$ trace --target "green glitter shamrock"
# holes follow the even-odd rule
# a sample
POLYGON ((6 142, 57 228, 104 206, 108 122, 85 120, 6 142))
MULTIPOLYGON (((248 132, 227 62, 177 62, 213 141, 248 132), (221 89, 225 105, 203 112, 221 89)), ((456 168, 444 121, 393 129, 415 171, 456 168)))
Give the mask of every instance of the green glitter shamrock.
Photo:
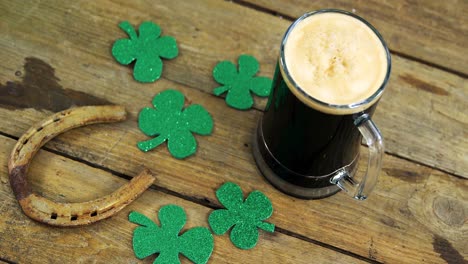
POLYGON ((135 255, 138 259, 143 259, 158 252, 159 254, 153 263, 158 264, 180 263, 179 256, 179 252, 195 263, 206 263, 210 257, 212 253, 214 245, 214 239, 208 228, 202 227, 197 227, 187 230, 180 237, 179 234, 186 222, 186 215, 184 211, 181 207, 174 205, 166 205, 160 209, 158 216, 161 226, 158 225, 141 213, 133 212, 129 213, 129 222, 141 225, 134 230, 133 237, 133 247, 135 255))
POLYGON ((160 78, 162 72, 163 64, 160 57, 167 59, 174 59, 178 54, 178 50, 175 39, 173 37, 169 36, 160 37, 161 31, 160 27, 152 22, 148 21, 142 23, 139 28, 139 37, 131 25, 128 21, 124 21, 119 24, 120 28, 127 33, 130 39, 120 39, 116 40, 112 48, 112 54, 117 61, 126 66, 136 59, 133 75, 136 80, 142 82, 153 82, 160 78))
POLYGON ((272 215, 273 211, 272 205, 269 199, 260 191, 252 191, 244 202, 242 190, 239 186, 231 182, 227 182, 220 187, 216 192, 217 199, 228 209, 221 209, 213 211, 209 217, 209 223, 211 228, 215 234, 220 235, 224 234, 233 226, 230 235, 230 239, 235 246, 242 249, 249 249, 254 247, 258 240, 259 234, 257 228, 263 229, 268 232, 274 232, 275 225, 264 221, 272 215))
POLYGON ((213 120, 209 113, 200 105, 194 104, 183 109, 184 103, 184 96, 181 92, 174 90, 165 90, 154 97, 152 103, 154 108, 146 108, 142 109, 139 115, 139 127, 142 132, 148 136, 156 137, 147 141, 139 142, 137 145, 140 150, 146 152, 158 146, 167 140, 169 152, 176 158, 182 159, 196 153, 197 144, 192 132, 202 135, 208 135, 212 132, 213 126, 213 120))
POLYGON ((213 93, 218 96, 226 92, 227 90, 226 103, 231 107, 243 110, 251 108, 254 102, 250 92, 252 92, 259 96, 267 96, 270 94, 272 82, 270 78, 264 77, 253 77, 259 70, 259 63, 254 57, 247 55, 241 55, 238 60, 239 69, 238 72, 235 65, 229 61, 222 61, 216 65, 213 71, 213 76, 215 80, 223 86, 214 89, 213 93))

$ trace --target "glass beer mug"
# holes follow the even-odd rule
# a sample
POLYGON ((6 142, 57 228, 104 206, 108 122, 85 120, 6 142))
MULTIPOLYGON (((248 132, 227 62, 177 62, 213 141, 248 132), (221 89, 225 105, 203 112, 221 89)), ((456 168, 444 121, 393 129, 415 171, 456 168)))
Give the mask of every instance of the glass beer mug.
POLYGON ((391 62, 390 54, 384 40, 375 28, 357 15, 342 10, 326 9, 305 14, 294 22, 286 32, 281 44, 279 60, 273 81, 272 91, 264 114, 259 121, 253 145, 253 153, 259 169, 269 182, 281 191, 294 196, 307 199, 323 198, 334 194, 341 190, 359 200, 365 200, 376 184, 381 168, 384 146, 382 135, 371 118, 380 99, 390 76, 391 62), (368 146, 369 155, 366 173, 357 173, 362 137, 368 146))

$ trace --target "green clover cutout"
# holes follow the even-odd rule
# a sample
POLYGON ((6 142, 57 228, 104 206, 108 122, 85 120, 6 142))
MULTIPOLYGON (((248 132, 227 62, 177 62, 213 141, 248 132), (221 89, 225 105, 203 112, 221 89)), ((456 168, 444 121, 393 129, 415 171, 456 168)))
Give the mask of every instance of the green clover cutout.
POLYGON ((213 127, 213 121, 211 115, 200 105, 194 104, 183 109, 185 99, 183 94, 176 90, 165 90, 154 97, 152 103, 154 108, 145 107, 139 114, 139 127, 142 132, 148 136, 155 137, 149 140, 138 142, 137 146, 141 150, 146 152, 158 146, 167 140, 169 152, 176 158, 181 159, 188 157, 196 152, 197 144, 192 132, 202 135, 207 135, 211 134, 213 127))
POLYGON ((273 212, 273 208, 269 199, 260 191, 252 191, 244 202, 242 190, 239 186, 230 182, 226 182, 216 191, 216 195, 221 204, 227 209, 221 209, 213 211, 209 217, 209 223, 212 230, 216 235, 224 235, 233 225, 230 235, 230 239, 235 246, 242 249, 249 249, 254 247, 257 243, 259 235, 257 227, 268 232, 274 232, 275 227, 274 224, 262 221, 269 218, 273 212))
POLYGON ((142 82, 153 82, 160 78, 162 72, 163 64, 160 57, 167 59, 174 59, 178 54, 178 50, 175 39, 173 37, 169 36, 160 37, 161 31, 159 26, 150 21, 143 22, 139 28, 139 37, 133 27, 128 21, 124 21, 119 24, 120 28, 127 33, 130 38, 128 39, 119 39, 114 42, 112 49, 112 54, 114 57, 120 64, 127 65, 136 60, 133 75, 136 80, 142 82))
POLYGON ((138 259, 143 259, 158 252, 159 254, 153 263, 158 264, 180 263, 179 256, 179 252, 195 263, 207 263, 212 253, 214 246, 214 239, 208 228, 202 227, 196 227, 188 230, 179 236, 179 234, 186 222, 186 215, 184 211, 181 207, 174 205, 166 205, 160 209, 158 216, 161 227, 143 214, 136 212, 129 213, 129 222, 141 225, 134 230, 133 237, 133 248, 135 255, 138 259))
POLYGON ((259 70, 259 63, 253 56, 245 55, 241 55, 238 60, 239 70, 237 70, 236 66, 229 61, 222 61, 216 65, 213 71, 213 78, 219 83, 223 85, 213 90, 213 93, 217 96, 219 96, 227 91, 226 102, 231 107, 241 110, 245 110, 251 108, 254 102, 254 101, 250 92, 263 97, 267 96, 270 94, 272 83, 271 79, 267 77, 254 77, 259 70))

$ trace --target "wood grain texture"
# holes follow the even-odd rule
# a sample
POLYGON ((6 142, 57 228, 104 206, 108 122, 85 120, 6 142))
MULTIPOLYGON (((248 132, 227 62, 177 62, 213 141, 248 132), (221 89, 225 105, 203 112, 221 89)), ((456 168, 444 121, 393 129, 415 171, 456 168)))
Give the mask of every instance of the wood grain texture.
MULTIPOLYGON (((9 186, 6 166, 2 165, 0 169, 0 212, 2 216, 0 223, 0 257, 19 263, 152 263, 155 256, 150 257, 140 262, 134 255, 132 248, 132 233, 136 225, 126 220, 130 211, 137 211, 146 215, 157 222, 157 211, 164 205, 175 204, 183 207, 187 214, 187 223, 184 230, 197 226, 208 226, 207 219, 211 209, 155 190, 148 190, 133 203, 111 218, 86 227, 66 228, 51 227, 32 221, 23 214, 9 186)), ((112 191, 126 183, 126 181, 109 173, 42 150, 34 161, 30 171, 30 181, 34 190, 51 199, 63 202, 81 202, 97 198, 112 191)), ((259 241, 254 249, 246 251, 235 248, 227 236, 215 236, 215 247, 210 263, 309 263, 313 259, 321 263, 335 263, 340 260, 349 263, 365 263, 365 262, 323 247, 280 233, 268 234, 261 231, 259 241)), ((0 136, 0 143, 3 147, 0 151, 0 164, 5 164, 16 141, 0 136)), ((192 263, 183 257, 183 263, 192 263)))
MULTIPOLYGON (((218 205, 213 191, 228 180, 239 184, 248 192, 258 188, 270 197, 277 212, 272 219, 279 227, 308 238, 319 241, 376 260, 386 262, 400 262, 404 260, 410 263, 423 261, 434 262, 443 262, 440 253, 434 249, 434 237, 439 236, 444 238, 454 251, 466 258, 468 254, 463 243, 468 234, 466 220, 468 201, 468 181, 422 166, 387 155, 385 156, 382 176, 375 192, 367 202, 361 203, 352 201, 342 193, 324 200, 310 201, 294 199, 279 192, 266 182, 257 169, 252 158, 250 144, 259 113, 255 111, 241 112, 225 107, 224 101, 200 91, 163 79, 140 90, 112 88, 107 90, 102 86, 100 91, 117 103, 124 104, 129 112, 128 120, 121 123, 80 128, 66 133, 47 143, 47 147, 78 159, 130 176, 138 173, 144 165, 161 175, 157 180, 159 186, 199 201, 218 205), (136 116, 142 106, 140 102, 149 102, 154 94, 171 86, 184 93, 188 102, 202 104, 213 116, 215 126, 213 135, 208 137, 197 136, 199 147, 196 155, 185 160, 176 160, 170 156, 165 145, 147 153, 141 153, 134 144, 147 138, 138 130, 136 116), (434 209, 435 204, 440 208, 434 209)), ((19 135, 37 120, 41 120, 48 113, 30 109, 13 111, 0 108, 0 114, 12 135, 19 135)))
MULTIPOLYGON (((164 62, 163 77, 209 93, 217 86, 210 73, 218 61, 225 60, 235 61, 239 54, 246 53, 256 56, 262 65, 260 75, 272 76, 276 62, 281 37, 290 22, 231 3, 219 1, 202 0, 195 5, 185 1, 160 1, 152 5, 147 2, 135 2, 111 3, 105 1, 85 4, 80 1, 65 7, 60 3, 47 2, 29 6, 30 12, 24 12, 24 6, 17 2, 2 6, 3 13, 0 28, 4 33, 0 45, 0 53, 4 61, 0 69, 0 83, 4 90, 13 89, 5 84, 9 81, 21 81, 22 76, 15 76, 16 71, 23 72, 24 57, 38 57, 54 67, 63 87, 81 91, 89 91, 88 96, 114 101, 121 95, 115 94, 111 97, 104 96, 106 92, 101 86, 142 90, 151 85, 136 84, 131 75, 131 69, 120 65, 111 57, 110 49, 114 40, 126 36, 116 25, 123 19, 129 19, 134 26, 145 20, 152 20, 161 25, 164 35, 172 35, 177 39, 181 52, 177 59, 164 62), (50 15, 42 18, 42 12, 50 15), (172 17, 178 17, 177 23, 172 17)), ((456 174, 463 177, 468 177, 468 115, 468 83, 466 79, 393 55, 393 72, 387 89, 376 112, 375 119, 385 138, 387 152, 456 174)), ((257 100, 256 108, 263 109, 266 100, 257 100)), ((48 82, 55 86, 57 82, 48 82)))
MULTIPOLYGON (((0 66, 0 84, 16 95, 16 85, 6 85, 7 81, 22 83, 24 58, 33 56, 56 69, 43 77, 50 81, 56 78, 63 89, 69 88, 108 101, 124 105, 130 113, 127 121, 119 124, 88 127, 67 133, 53 140, 47 147, 75 158, 128 175, 133 175, 146 165, 159 173, 158 186, 207 203, 217 204, 213 191, 226 181, 237 182, 247 191, 258 189, 266 193, 271 199, 276 211, 271 221, 283 229, 378 261, 413 263, 417 262, 442 263, 448 259, 467 258, 468 252, 463 242, 467 239, 466 217, 468 181, 388 155, 384 159, 384 171, 376 191, 367 203, 352 202, 342 194, 320 201, 304 201, 285 196, 269 185, 258 172, 251 155, 250 142, 260 112, 254 110, 241 112, 228 108, 222 100, 206 93, 216 86, 209 73, 218 60, 235 60, 240 53, 251 53, 259 58, 264 75, 272 74, 279 41, 289 22, 235 4, 218 1, 199 1, 196 6, 180 1, 158 1, 157 4, 126 2, 119 5, 106 2, 88 5, 78 2, 66 8, 59 3, 44 3, 28 6, 28 13, 17 3, 2 4, 2 10, 0 28, 4 35, 0 42, 0 54, 3 62, 0 66), (200 146, 196 155, 182 161, 171 158, 164 146, 144 155, 135 146, 136 142, 147 138, 137 129, 136 117, 141 107, 148 106, 155 93, 168 88, 174 88, 183 92, 188 102, 202 104, 213 114, 215 125, 213 135, 209 137, 196 136, 200 146), (132 81, 131 70, 115 63, 110 55, 110 48, 114 39, 124 36, 116 25, 125 16, 135 25, 144 20, 153 20, 162 26, 163 34, 174 35, 180 44, 181 54, 176 60, 165 62, 164 79, 145 85, 132 81), (46 18, 40 15, 45 13, 50 15, 46 18)), ((385 136, 391 152, 450 171, 466 176, 466 114, 458 109, 466 108, 466 79, 394 56, 395 73, 375 117, 385 136)), ((47 110, 31 106, 25 109, 0 108, 1 132, 18 137, 33 124, 49 114, 47 110)), ((266 102, 262 101, 257 104, 259 108, 266 102)))
POLYGON ((468 2, 456 0, 438 1, 422 1, 408 0, 386 1, 372 0, 368 1, 324 0, 313 1, 305 0, 243 0, 245 2, 292 18, 296 18, 310 11, 327 8, 335 8, 349 11, 363 17, 376 27, 386 40, 389 48, 399 53, 447 68, 468 75, 468 59, 465 55, 468 42, 468 2))

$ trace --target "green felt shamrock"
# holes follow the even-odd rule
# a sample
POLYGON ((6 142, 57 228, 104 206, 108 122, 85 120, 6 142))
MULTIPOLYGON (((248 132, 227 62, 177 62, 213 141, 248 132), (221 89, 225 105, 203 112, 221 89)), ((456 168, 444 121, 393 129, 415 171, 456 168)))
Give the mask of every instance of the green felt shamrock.
POLYGON ((153 263, 158 264, 180 263, 179 256, 179 252, 195 263, 206 263, 210 257, 212 253, 214 245, 214 239, 208 228, 202 227, 196 227, 188 230, 179 236, 179 234, 186 222, 186 215, 184 211, 181 207, 174 205, 166 205, 160 209, 158 216, 161 227, 141 213, 133 212, 129 213, 129 221, 141 225, 134 230, 133 237, 133 249, 137 258, 142 259, 154 254, 159 253, 159 254, 153 263))
POLYGON ((213 71, 213 78, 219 83, 223 85, 213 90, 213 93, 218 96, 226 92, 227 90, 226 103, 230 106, 242 110, 251 108, 254 102, 250 91, 259 96, 267 96, 270 94, 272 82, 270 78, 264 77, 253 77, 259 71, 259 63, 254 57, 247 55, 241 55, 238 60, 239 70, 237 70, 236 66, 229 61, 222 61, 216 65, 213 71))
POLYGON ((230 182, 226 182, 216 191, 216 195, 220 203, 224 205, 226 209, 221 209, 213 211, 209 217, 209 223, 211 228, 215 234, 220 235, 225 234, 233 225, 230 235, 230 239, 236 247, 243 249, 249 249, 254 247, 258 240, 259 234, 257 228, 263 229, 268 232, 274 232, 275 225, 264 221, 272 215, 273 211, 272 205, 269 199, 260 191, 252 191, 244 202, 242 190, 239 186, 230 182))
POLYGON ((192 132, 202 135, 208 135, 212 132, 213 126, 213 120, 209 113, 200 105, 194 104, 183 109, 185 99, 181 92, 174 90, 165 90, 155 96, 152 102, 154 108, 146 108, 142 109, 139 115, 139 127, 144 134, 155 138, 145 141, 139 142, 137 145, 139 149, 146 152, 158 146, 167 140, 169 152, 176 158, 182 159, 196 153, 197 144, 192 132))
POLYGON ((119 24, 120 28, 127 33, 130 39, 120 39, 116 40, 112 48, 112 53, 115 59, 120 63, 124 65, 129 65, 132 61, 137 60, 135 64, 133 75, 136 80, 142 82, 153 82, 160 78, 162 72, 163 64, 160 57, 167 59, 174 59, 178 54, 178 50, 175 39, 173 37, 169 36, 160 37, 161 31, 160 27, 152 22, 148 21, 142 23, 139 28, 139 37, 131 25, 128 21, 124 21, 119 24))

